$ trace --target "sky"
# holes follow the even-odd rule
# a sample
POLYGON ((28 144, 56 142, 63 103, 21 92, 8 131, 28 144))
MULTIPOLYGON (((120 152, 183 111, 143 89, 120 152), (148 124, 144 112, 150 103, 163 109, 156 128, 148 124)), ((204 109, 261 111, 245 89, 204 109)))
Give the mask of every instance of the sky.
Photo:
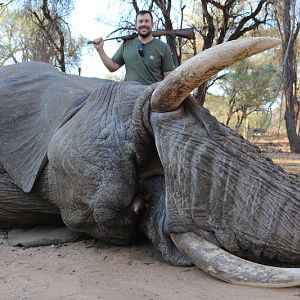
MULTIPOLYGON (((80 34, 90 40, 100 37, 105 37, 114 30, 113 26, 106 25, 111 21, 113 22, 119 18, 119 1, 105 0, 74 0, 75 9, 71 16, 70 21, 72 33, 76 36, 80 34), (99 18, 105 20, 102 22, 98 20, 99 18)), ((82 76, 103 78, 111 75, 111 73, 106 69, 93 45, 87 45, 83 50, 82 54, 81 73, 82 76)), ((106 41, 104 47, 105 51, 110 58, 115 52, 121 44, 116 41, 106 41)), ((124 67, 113 74, 121 77, 124 73, 124 67)))

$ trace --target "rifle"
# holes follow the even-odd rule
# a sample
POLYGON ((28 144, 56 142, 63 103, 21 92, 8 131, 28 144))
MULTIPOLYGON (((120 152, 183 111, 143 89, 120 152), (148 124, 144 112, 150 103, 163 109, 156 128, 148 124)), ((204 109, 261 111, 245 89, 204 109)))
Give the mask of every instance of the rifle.
MULTIPOLYGON (((191 40, 191 39, 195 39, 195 35, 194 30, 193 28, 186 28, 184 29, 177 29, 169 31, 165 30, 157 30, 152 32, 153 37, 159 37, 163 35, 170 36, 173 38, 177 37, 184 38, 191 40)), ((139 35, 136 33, 134 33, 129 35, 123 36, 114 37, 112 38, 108 38, 104 39, 104 41, 115 40, 121 41, 121 40, 125 41, 133 39, 137 37, 139 35)), ((94 42, 93 41, 89 41, 86 43, 90 44, 94 44, 94 42)))

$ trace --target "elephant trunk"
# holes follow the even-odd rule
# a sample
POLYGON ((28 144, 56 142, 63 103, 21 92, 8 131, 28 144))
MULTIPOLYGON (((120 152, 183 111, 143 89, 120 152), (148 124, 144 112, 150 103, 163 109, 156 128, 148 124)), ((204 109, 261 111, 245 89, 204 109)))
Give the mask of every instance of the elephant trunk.
MULTIPOLYGON (((285 262, 297 262, 300 258, 300 225, 294 220, 299 220, 300 212, 300 188, 294 176, 288 174, 263 156, 257 147, 244 140, 230 129, 221 125, 204 108, 197 105, 193 99, 187 99, 180 109, 172 112, 151 114, 151 122, 154 133, 156 145, 165 173, 166 208, 165 233, 171 235, 179 250, 192 262, 201 266, 203 259, 192 252, 193 246, 181 247, 176 239, 177 234, 185 232, 192 232, 236 255, 276 259, 285 262)), ((221 268, 223 262, 215 262, 221 269, 214 272, 221 279, 224 273, 224 280, 234 282, 266 285, 270 283, 274 286, 287 286, 300 284, 299 280, 294 278, 294 274, 300 274, 295 269, 284 271, 285 278, 282 274, 282 269, 260 269, 258 279, 253 279, 250 275, 253 270, 258 270, 257 265, 239 260, 233 264, 226 257, 229 267, 221 268), (234 274, 238 272, 237 278, 229 273, 234 274), (236 271, 233 265, 240 268, 236 271), (291 281, 290 271, 293 275, 291 281), (247 270, 245 275, 242 270, 247 270)), ((205 260, 213 264, 216 256, 212 256, 210 260, 205 260)), ((207 263, 207 270, 215 269, 214 264, 211 268, 207 263)), ((189 238, 187 243, 195 244, 189 238)), ((204 246, 200 242, 200 249, 204 246)))
MULTIPOLYGON (((163 226, 162 235, 169 235, 182 254, 202 269, 214 276, 228 282, 259 286, 286 287, 300 284, 300 269, 277 268, 264 266, 238 258, 222 250, 213 244, 220 245, 230 252, 241 256, 244 254, 259 257, 275 258, 282 261, 299 261, 300 255, 300 226, 296 221, 300 215, 300 188, 295 179, 263 157, 258 149, 250 144, 228 128, 221 126, 207 111, 188 96, 192 90, 221 70, 240 60, 278 45, 280 40, 272 38, 254 38, 242 40, 232 41, 212 48, 197 55, 179 67, 165 78, 155 89, 150 99, 150 120, 158 153, 164 169, 166 198, 166 214, 163 226)), ((164 247, 171 247, 166 242, 164 247)))

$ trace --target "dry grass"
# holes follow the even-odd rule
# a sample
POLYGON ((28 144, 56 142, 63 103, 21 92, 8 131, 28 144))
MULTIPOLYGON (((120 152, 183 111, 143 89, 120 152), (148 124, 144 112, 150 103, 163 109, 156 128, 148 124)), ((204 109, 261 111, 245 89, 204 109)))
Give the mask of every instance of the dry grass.
POLYGON ((300 177, 300 154, 295 154, 290 152, 289 147, 288 139, 285 137, 279 139, 275 136, 265 135, 267 136, 256 137, 252 142, 258 146, 265 155, 272 159, 274 163, 281 165, 286 171, 291 173, 296 174, 300 177))
POLYGON ((298 174, 296 175, 300 176, 300 154, 286 153, 267 153, 268 157, 270 157, 273 161, 275 163, 280 165, 287 171, 291 173, 298 174))

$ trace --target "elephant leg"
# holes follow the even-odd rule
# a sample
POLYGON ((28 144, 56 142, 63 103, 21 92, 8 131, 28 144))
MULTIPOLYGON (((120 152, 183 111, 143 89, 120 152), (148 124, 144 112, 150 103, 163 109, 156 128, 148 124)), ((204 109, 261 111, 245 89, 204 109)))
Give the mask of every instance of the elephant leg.
POLYGON ((6 172, 0 163, 0 228, 23 227, 41 225, 55 225, 62 224, 59 209, 39 195, 36 191, 28 193, 25 193, 12 182, 12 180, 6 172))

